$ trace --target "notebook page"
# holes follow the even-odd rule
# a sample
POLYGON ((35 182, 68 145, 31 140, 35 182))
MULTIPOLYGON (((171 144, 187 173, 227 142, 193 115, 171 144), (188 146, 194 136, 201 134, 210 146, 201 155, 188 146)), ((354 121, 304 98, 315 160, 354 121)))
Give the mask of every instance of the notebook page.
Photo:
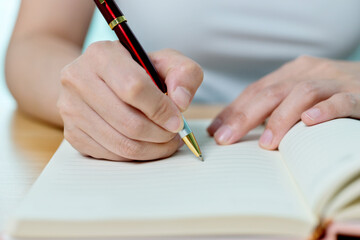
POLYGON ((212 138, 208 137, 205 130, 208 125, 208 121, 191 121, 191 125, 202 149, 205 162, 198 161, 185 146, 173 156, 167 159, 147 162, 116 162, 95 160, 81 156, 68 142, 64 141, 55 155, 32 189, 20 208, 16 217, 20 219, 41 219, 82 221, 94 220, 98 221, 116 219, 134 220, 188 218, 234 216, 275 216, 311 222, 315 221, 309 210, 305 205, 285 167, 278 152, 262 150, 258 146, 257 140, 261 130, 247 136, 243 142, 229 146, 217 146, 212 138))
MULTIPOLYGON (((332 200, 328 206, 327 204, 326 211, 326 217, 330 218, 335 216, 335 219, 338 212, 342 213, 340 212, 345 208, 346 208, 358 199, 360 202, 360 178, 359 178, 347 185, 345 189, 338 193, 336 195, 332 200)), ((358 218, 360 218, 360 215, 358 215, 358 218)))
POLYGON ((313 126, 308 127, 301 121, 289 131, 280 144, 279 149, 289 168, 312 208, 318 213, 323 210, 327 200, 347 181, 355 176, 360 174, 360 149, 359 147, 360 121, 352 119, 337 119, 313 126))

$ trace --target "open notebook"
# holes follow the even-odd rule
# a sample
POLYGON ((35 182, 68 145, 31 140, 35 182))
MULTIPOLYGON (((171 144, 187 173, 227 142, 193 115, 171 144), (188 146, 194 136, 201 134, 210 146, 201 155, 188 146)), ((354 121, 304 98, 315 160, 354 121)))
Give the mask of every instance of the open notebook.
POLYGON ((32 188, 8 226, 8 232, 13 238, 44 237, 52 238, 59 237, 155 237, 162 236, 178 238, 188 237, 192 239, 202 236, 214 237, 219 236, 261 235, 306 238, 312 235, 316 228, 330 220, 342 222, 353 221, 360 221, 360 121, 351 119, 338 119, 311 127, 307 127, 301 122, 294 126, 282 141, 278 151, 269 151, 259 148, 257 140, 264 129, 258 128, 249 134, 239 143, 228 146, 218 146, 207 134, 205 130, 209 121, 194 121, 190 122, 205 157, 205 162, 198 161, 185 146, 173 156, 162 160, 146 162, 116 162, 95 160, 81 156, 68 142, 64 141, 32 188))

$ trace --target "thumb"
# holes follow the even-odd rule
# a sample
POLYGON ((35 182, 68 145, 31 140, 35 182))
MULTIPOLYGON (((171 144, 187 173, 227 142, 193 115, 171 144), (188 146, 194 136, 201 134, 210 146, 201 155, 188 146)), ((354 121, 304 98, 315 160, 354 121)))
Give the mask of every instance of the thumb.
POLYGON ((166 49, 150 54, 149 54, 151 59, 161 78, 164 79, 167 86, 168 94, 169 96, 181 111, 185 111, 190 104, 197 90, 201 84, 203 80, 203 72, 200 66, 194 61, 186 57, 180 53, 174 50, 166 49))

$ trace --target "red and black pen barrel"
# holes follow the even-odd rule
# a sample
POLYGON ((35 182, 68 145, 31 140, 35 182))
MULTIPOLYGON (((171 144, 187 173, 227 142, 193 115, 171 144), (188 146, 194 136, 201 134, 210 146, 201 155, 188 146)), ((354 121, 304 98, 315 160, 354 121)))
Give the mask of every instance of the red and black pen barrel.
POLYGON ((128 25, 126 20, 123 14, 117 5, 113 0, 94 0, 95 3, 99 10, 102 14, 109 25, 115 32, 121 43, 130 53, 135 61, 143 67, 150 76, 153 81, 158 87, 162 92, 166 93, 167 89, 165 84, 163 80, 161 80, 158 73, 151 62, 148 56, 133 33, 128 25))

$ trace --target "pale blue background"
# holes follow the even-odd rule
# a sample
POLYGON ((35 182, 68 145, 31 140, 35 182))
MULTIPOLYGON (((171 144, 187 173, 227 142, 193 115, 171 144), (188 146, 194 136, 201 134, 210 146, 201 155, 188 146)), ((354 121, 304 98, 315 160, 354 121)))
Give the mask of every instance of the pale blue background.
MULTIPOLYGON (((0 0, 0 64, 0 111, 3 105, 15 106, 15 102, 8 90, 6 86, 4 71, 5 58, 8 42, 11 36, 12 28, 15 24, 18 8, 19 8, 20 0, 0 0)), ((85 43, 85 47, 89 45, 93 39, 100 40, 114 40, 117 38, 104 22, 101 15, 96 12, 96 13, 91 25, 92 26, 89 32, 89 37, 85 43)))
MULTIPOLYGON (((11 34, 12 28, 15 22, 18 8, 20 1, 18 0, 0 0, 0 24, 1 22, 0 31, 0 109, 4 104, 9 105, 15 105, 14 101, 7 89, 6 86, 4 74, 4 63, 6 50, 9 39, 11 34)), ((89 39, 104 40, 115 39, 115 37, 106 25, 104 25, 102 18, 99 14, 96 14, 94 20, 93 18, 92 27, 89 33, 89 37, 85 44, 86 47, 89 43, 90 45, 89 39), (96 34, 98 36, 93 36, 96 34), (96 31, 93 30, 96 29, 96 31)), ((352 55, 351 60, 356 60, 360 59, 360 48, 352 55)))
POLYGON ((14 105, 14 101, 11 96, 6 87, 5 79, 4 74, 4 69, 5 55, 7 47, 8 42, 11 34, 12 28, 15 22, 19 3, 19 0, 0 0, 0 39, 0 109, 5 105, 14 105))

